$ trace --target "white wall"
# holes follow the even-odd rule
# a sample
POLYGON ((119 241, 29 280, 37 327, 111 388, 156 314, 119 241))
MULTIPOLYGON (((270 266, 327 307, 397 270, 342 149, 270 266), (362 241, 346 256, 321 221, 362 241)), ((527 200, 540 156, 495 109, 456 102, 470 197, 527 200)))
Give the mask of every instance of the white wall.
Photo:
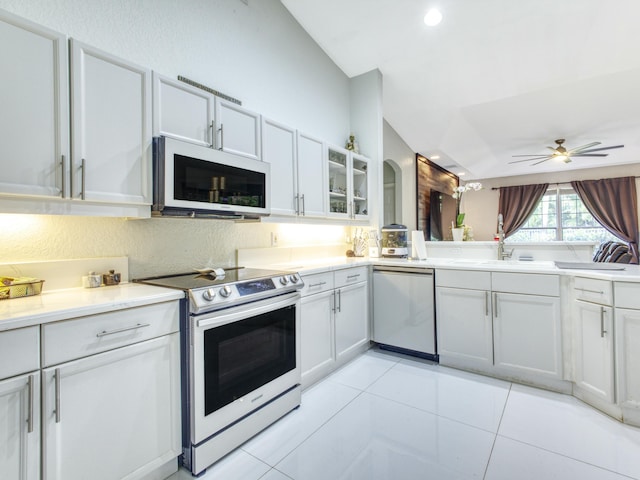
POLYGON ((417 222, 416 203, 416 176, 415 153, 411 149, 402 139, 386 120, 383 123, 383 139, 384 137, 383 156, 383 160, 391 160, 399 166, 402 172, 401 177, 402 218, 398 219, 400 223, 406 225, 409 230, 415 230, 417 222))
MULTIPOLYGON (((567 183, 574 180, 587 180, 631 176, 640 176, 640 164, 632 164, 623 166, 569 171, 565 173, 561 172, 475 180, 482 183, 483 189, 477 192, 473 191, 464 194, 461 204, 461 209, 465 214, 465 223, 473 227, 475 240, 492 240, 496 232, 498 211, 499 191, 491 189, 495 187, 546 183, 567 183)), ((636 188, 640 194, 640 185, 636 178, 636 188)))
MULTIPOLYGON (((304 31, 278 0, 249 0, 248 5, 238 0, 0 0, 1 8, 94 46, 172 77, 183 75, 241 100, 245 107, 341 146, 350 133, 350 81, 304 31)), ((344 227, 249 223, 245 224, 214 220, 168 219, 129 220, 109 218, 21 215, 0 215, 0 229, 4 239, 0 244, 0 263, 105 256, 129 256, 131 277, 138 277, 186 270, 208 264, 235 265, 235 249, 270 247, 272 233, 279 233, 279 245, 336 243, 344 240, 347 231, 344 227)))

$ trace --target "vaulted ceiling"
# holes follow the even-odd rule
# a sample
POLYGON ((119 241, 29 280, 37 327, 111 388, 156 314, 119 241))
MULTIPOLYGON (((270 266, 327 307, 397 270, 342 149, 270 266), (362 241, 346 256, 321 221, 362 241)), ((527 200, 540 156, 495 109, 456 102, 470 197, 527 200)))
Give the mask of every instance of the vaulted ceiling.
POLYGON ((640 162, 640 0, 281 0, 298 22, 348 76, 353 77, 377 68, 383 73, 384 117, 411 148, 456 173, 465 172, 465 179, 497 177, 640 162), (603 146, 624 144, 625 148, 608 151, 604 158, 575 157, 571 163, 550 161, 534 166, 529 162, 509 164, 517 154, 544 154, 557 138, 565 138, 569 148, 597 141, 603 146), (430 7, 437 7, 444 16, 439 26, 427 27, 422 20, 430 7))

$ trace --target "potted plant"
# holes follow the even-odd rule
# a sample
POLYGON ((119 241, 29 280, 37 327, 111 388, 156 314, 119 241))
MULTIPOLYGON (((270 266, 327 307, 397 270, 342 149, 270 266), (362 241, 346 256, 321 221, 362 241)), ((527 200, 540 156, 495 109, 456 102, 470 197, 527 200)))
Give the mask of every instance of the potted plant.
POLYGON ((456 201, 456 220, 455 225, 452 225, 452 233, 454 241, 462 241, 464 238, 465 226, 464 221, 465 217, 465 213, 460 212, 460 205, 463 194, 470 190, 477 191, 482 189, 482 184, 478 182, 471 182, 464 185, 456 187, 452 196, 456 201))

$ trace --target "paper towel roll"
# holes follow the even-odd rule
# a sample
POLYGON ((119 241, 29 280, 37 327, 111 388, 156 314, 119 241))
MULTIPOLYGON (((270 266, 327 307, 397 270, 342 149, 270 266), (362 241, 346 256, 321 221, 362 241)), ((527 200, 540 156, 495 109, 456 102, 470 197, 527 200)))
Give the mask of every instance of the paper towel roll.
POLYGON ((411 231, 412 251, 412 258, 423 260, 427 258, 426 246, 423 231, 411 231))

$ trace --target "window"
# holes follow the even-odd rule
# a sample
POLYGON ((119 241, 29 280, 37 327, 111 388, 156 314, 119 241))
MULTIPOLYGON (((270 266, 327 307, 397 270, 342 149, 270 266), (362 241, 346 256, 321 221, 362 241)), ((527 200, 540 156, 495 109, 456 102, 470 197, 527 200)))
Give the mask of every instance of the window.
POLYGON ((511 242, 542 242, 559 240, 570 241, 590 241, 599 242, 611 240, 621 241, 600 225, 588 211, 573 188, 557 186, 549 189, 542 198, 534 211, 522 227, 507 239, 511 242))

